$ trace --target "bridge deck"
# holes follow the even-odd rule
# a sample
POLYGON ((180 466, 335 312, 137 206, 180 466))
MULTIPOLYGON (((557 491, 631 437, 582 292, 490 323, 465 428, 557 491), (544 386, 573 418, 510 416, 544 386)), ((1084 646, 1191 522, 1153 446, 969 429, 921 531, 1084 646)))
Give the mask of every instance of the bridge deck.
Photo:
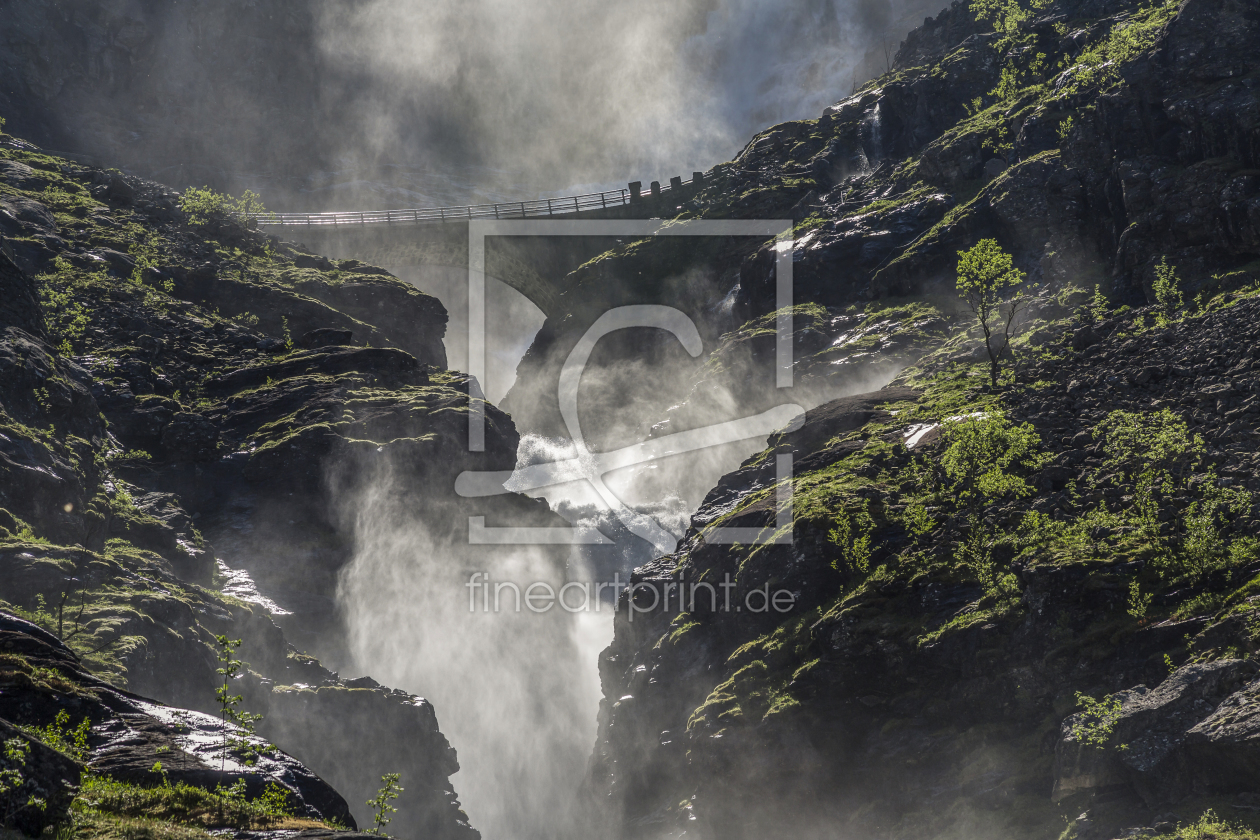
POLYGON ((668 186, 653 182, 650 194, 640 195, 640 182, 631 183, 624 189, 538 200, 435 208, 330 212, 320 213, 265 213, 254 217, 260 226, 324 226, 398 224, 437 224, 482 219, 512 219, 556 216, 623 207, 640 201, 664 199, 672 192, 700 186, 704 177, 696 172, 689 182, 675 177, 668 186))

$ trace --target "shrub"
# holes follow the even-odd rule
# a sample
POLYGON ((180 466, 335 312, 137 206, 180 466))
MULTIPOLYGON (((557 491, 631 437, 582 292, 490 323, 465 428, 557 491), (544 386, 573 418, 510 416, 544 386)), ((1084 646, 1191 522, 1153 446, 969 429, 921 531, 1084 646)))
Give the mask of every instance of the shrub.
POLYGON ((868 572, 871 553, 871 534, 875 524, 867 511, 865 499, 860 508, 851 517, 846 510, 841 510, 836 521, 836 525, 828 534, 829 542, 840 550, 841 558, 833 562, 833 568, 839 569, 841 563, 851 571, 861 574, 868 572))
POLYGON ((180 208, 187 216, 189 224, 199 227, 219 227, 229 222, 244 223, 250 220, 269 215, 261 200, 260 196, 250 190, 246 190, 239 199, 226 194, 216 192, 208 187, 199 188, 189 187, 180 198, 180 208))
POLYGON ((1122 706, 1120 699, 1110 695, 1098 700, 1077 691, 1076 698, 1078 704, 1084 710, 1070 729, 1072 737, 1081 743, 1099 748, 1105 748, 1109 743, 1114 733, 1114 729, 1120 717, 1122 706))
POLYGON ((1155 268, 1156 277, 1152 288, 1156 298, 1156 302, 1160 309, 1160 324, 1164 325, 1171 321, 1176 313, 1183 305, 1182 292, 1180 286, 1180 281, 1176 273, 1175 267, 1169 265, 1165 256, 1155 268))
POLYGON ((54 749, 79 762, 86 762, 89 755, 87 740, 91 726, 90 720, 85 717, 75 729, 69 729, 69 713, 62 709, 56 716, 54 722, 45 727, 29 727, 27 731, 54 749))

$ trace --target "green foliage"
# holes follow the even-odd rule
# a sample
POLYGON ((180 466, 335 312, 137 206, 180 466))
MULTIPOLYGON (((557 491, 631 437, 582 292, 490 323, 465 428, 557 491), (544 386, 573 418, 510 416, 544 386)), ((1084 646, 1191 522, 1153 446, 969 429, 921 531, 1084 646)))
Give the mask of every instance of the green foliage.
POLYGON ((1228 519, 1248 509, 1251 505, 1251 495, 1236 488, 1223 488, 1210 477, 1203 485, 1201 496, 1189 505, 1184 517, 1185 534, 1182 543, 1182 564, 1193 575, 1200 576, 1220 565, 1241 565, 1248 542, 1244 540, 1227 541, 1222 528, 1228 519))
MULTIPOLYGON (((1009 124, 1003 119, 994 126, 995 134, 985 139, 982 145, 982 149, 1002 158, 1008 161, 1014 148, 1014 144, 1009 124)), ((994 90, 994 94, 999 93, 994 90)))
POLYGON ((1153 597, 1152 593, 1142 593, 1139 582, 1135 579, 1130 582, 1127 606, 1127 613, 1134 618, 1143 619, 1146 615, 1153 597))
POLYGON ((867 510, 867 502, 863 499, 861 505, 851 517, 846 510, 840 510, 836 520, 836 526, 829 531, 828 538, 829 542, 840 550, 840 558, 832 563, 833 568, 840 569, 841 564, 850 571, 863 575, 868 572, 871 553, 871 534, 875 525, 867 510))
POLYGON ((942 430, 943 454, 922 468, 941 498, 967 514, 968 527, 954 553, 954 560, 969 569, 989 594, 999 597, 1012 594, 1017 587, 1013 575, 999 573, 993 559, 994 546, 1008 536, 998 524, 985 515, 985 509, 992 505, 1029 496, 1033 490, 1022 474, 1039 469, 1049 457, 1040 452, 1040 438, 1030 424, 1014 425, 996 410, 980 417, 966 418, 946 423, 942 430))
POLYGON ((1095 284, 1094 290, 1094 294, 1089 307, 1089 312, 1091 320, 1096 323, 1104 319, 1108 310, 1109 302, 1106 296, 1102 293, 1100 284, 1095 284))
POLYGON ((1065 96, 1070 96, 1095 87, 1105 89, 1120 82, 1122 67, 1156 45, 1165 26, 1177 13, 1178 0, 1158 0, 1153 5, 1140 11, 1129 19, 1118 23, 1099 41, 1089 46, 1075 59, 1075 63, 1068 69, 1068 79, 1060 92, 1065 96))
POLYGON ((19 792, 26 781, 23 772, 30 753, 30 744, 25 739, 19 737, 5 740, 1 745, 3 751, 0 760, 0 828, 7 826, 18 813, 31 807, 42 811, 45 806, 45 801, 31 794, 23 800, 19 792))
POLYGON ((1255 840, 1260 836, 1253 830, 1241 824, 1231 823, 1219 817, 1213 809, 1207 809, 1196 820, 1187 824, 1180 824, 1172 834, 1157 836, 1166 840, 1255 840))
POLYGON ((958 501, 960 506, 977 513, 983 506, 1011 498, 1023 498, 1031 494, 1032 488, 1019 473, 1038 470, 1049 457, 1040 452, 1040 438, 1030 423, 1018 425, 1010 423, 1002 413, 995 411, 982 416, 945 424, 942 430, 942 439, 945 449, 939 460, 939 468, 943 474, 946 493, 958 501))
POLYGON ((1079 719, 1071 725, 1070 732, 1073 738, 1081 743, 1101 749, 1107 747, 1113 736, 1115 727, 1120 718, 1122 706, 1120 699, 1111 695, 1097 700, 1080 692, 1076 692, 1077 703, 1083 710, 1079 719))
POLYGON ((79 794, 72 805, 72 813, 78 818, 89 816, 104 816, 130 818, 149 817, 171 823, 200 826, 208 828, 271 829, 294 817, 295 808, 289 790, 272 781, 260 796, 252 800, 247 798, 244 780, 240 778, 233 786, 211 790, 181 782, 171 783, 160 760, 152 770, 164 779, 159 786, 146 786, 118 781, 96 773, 84 774, 79 794))
POLYGON ((69 729, 69 713, 62 709, 55 717, 54 722, 44 727, 34 727, 24 728, 27 732, 54 749, 79 762, 87 762, 89 755, 89 749, 87 741, 91 726, 90 720, 86 717, 73 729, 69 729))
POLYGON ((1226 526, 1230 519, 1250 507, 1253 495, 1239 488, 1222 485, 1211 469, 1201 473, 1205 446, 1201 437, 1191 434, 1185 422, 1166 408, 1158 412, 1113 412, 1095 427, 1094 435, 1103 441, 1104 464, 1090 480, 1090 486, 1128 494, 1124 504, 1113 514, 1102 507, 1092 516, 1098 524, 1132 526, 1159 551, 1157 568, 1162 572, 1171 570, 1199 578, 1216 567, 1245 565, 1256 549, 1251 538, 1227 539, 1226 526), (1165 523, 1178 523, 1183 527, 1169 531, 1165 523))
POLYGON ((220 716, 223 724, 222 739, 221 771, 224 767, 229 750, 242 755, 246 765, 253 765, 261 754, 275 749, 273 745, 260 746, 251 739, 256 723, 263 719, 262 714, 252 714, 239 709, 242 697, 231 693, 230 683, 248 668, 248 664, 236 658, 235 651, 242 644, 242 640, 231 640, 225 635, 217 635, 216 639, 218 660, 221 664, 216 673, 223 677, 223 684, 216 688, 215 697, 220 706, 220 716), (232 726, 238 727, 245 735, 233 735, 229 732, 232 726))
MULTIPOLYGON (((54 272, 37 275, 36 281, 43 317, 52 342, 62 355, 73 355, 76 344, 80 344, 86 331, 92 320, 92 310, 81 301, 75 289, 81 284, 72 265, 62 257, 56 257, 53 264, 54 272)), ((105 270, 103 266, 97 273, 97 277, 103 277, 105 270)))
POLYGON ((197 188, 190 187, 181 195, 180 208, 186 215, 190 224, 197 227, 208 227, 220 225, 230 220, 240 223, 255 218, 267 216, 268 212, 262 203, 259 195, 249 190, 245 191, 239 199, 226 194, 216 192, 208 187, 197 188))
POLYGON ((141 450, 112 450, 106 454, 106 461, 109 463, 132 461, 147 461, 152 459, 151 453, 141 450))
MULTIPOLYGON (((56 635, 82 659, 92 672, 108 677, 116 685, 125 684, 124 675, 126 671, 119 658, 145 645, 144 636, 126 635, 120 631, 127 625, 127 616, 101 617, 98 613, 107 597, 106 590, 83 590, 78 591, 80 601, 79 608, 67 623, 64 608, 70 602, 65 592, 56 608, 50 609, 44 596, 37 593, 33 610, 18 605, 4 604, 4 609, 56 635)), ((49 544, 47 540, 35 540, 26 534, 18 534, 21 539, 49 544)), ((63 689, 72 692, 76 690, 74 683, 66 682, 63 689)))
POLYGON ((960 258, 957 267, 957 291, 977 319, 984 335, 986 349, 990 359, 990 375, 993 388, 997 386, 1001 360, 1010 350, 1010 343, 1015 334, 1018 314, 1027 303, 1027 296, 1018 293, 1003 305, 1001 296, 1006 289, 1019 285, 1024 281, 1025 274, 1015 267, 1011 258, 994 239, 983 239, 970 249, 958 252, 960 258))
POLYGON ((935 529, 937 522, 929 515, 926 505, 920 500, 912 500, 907 505, 903 517, 903 521, 907 529, 916 539, 922 539, 935 529))
POLYGON ((254 801, 264 814, 277 817, 294 816, 296 811, 296 805, 289 790, 273 781, 268 783, 262 795, 254 801))
MULTIPOLYGON (((163 252, 167 246, 157 234, 145 228, 141 228, 133 233, 129 252, 135 261, 135 265, 129 281, 139 286, 147 285, 148 272, 156 270, 163 252)), ((170 295, 174 290, 174 279, 168 278, 160 283, 160 290, 170 295)))
POLYGON ((399 784, 401 776, 397 773, 390 773, 383 776, 381 780, 383 784, 376 797, 367 801, 367 805, 373 808, 374 814, 374 825, 372 829, 368 829, 365 833, 385 836, 385 829, 397 811, 390 803, 404 790, 399 784))
POLYGON ((1155 295, 1157 304, 1160 308, 1159 322, 1162 327, 1173 320, 1175 314, 1183 305, 1182 293, 1175 267, 1169 265, 1165 256, 1155 268, 1156 277, 1152 289, 1155 295))
POLYGON ((22 769, 25 765, 30 748, 29 743, 20 738, 13 738, 3 742, 4 769, 0 769, 0 797, 7 797, 23 784, 22 769))
POLYGON ((989 22, 1000 36, 995 46, 999 52, 1005 53, 1012 47, 1022 43, 1027 37, 1022 31, 1025 23, 1031 19, 1035 13, 1049 6, 1050 0, 971 0, 970 8, 977 21, 989 22))
POLYGON ((1061 145, 1067 143, 1070 138, 1071 134, 1075 127, 1075 119, 1071 116, 1069 116, 1061 122, 1057 130, 1057 135, 1061 145))
POLYGON ((1201 437, 1190 433, 1186 423, 1169 409, 1163 409, 1157 412, 1114 411, 1094 428, 1094 438, 1103 440, 1104 469, 1118 472, 1131 480, 1153 471, 1169 475, 1184 476, 1198 464, 1204 452, 1204 443, 1201 437))
POLYGON ((1127 513, 1129 519, 1154 537, 1158 534, 1161 498, 1171 495, 1188 473, 1200 462, 1204 446, 1201 437, 1190 435, 1186 423, 1167 409, 1152 413, 1114 411, 1095 427, 1094 436, 1103 440, 1105 478, 1100 482, 1130 489, 1133 497, 1127 513))

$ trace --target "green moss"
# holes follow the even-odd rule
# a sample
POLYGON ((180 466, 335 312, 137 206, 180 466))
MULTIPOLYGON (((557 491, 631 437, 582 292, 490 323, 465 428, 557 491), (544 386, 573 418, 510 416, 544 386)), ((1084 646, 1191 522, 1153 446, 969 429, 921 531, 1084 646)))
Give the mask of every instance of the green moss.
POLYGON ((902 206, 910 203, 923 197, 934 193, 936 189, 926 184, 919 184, 892 198, 877 200, 851 213, 846 214, 846 218, 862 216, 870 214, 887 214, 902 206))
POLYGON ((205 829, 233 828, 239 830, 295 830, 327 828, 327 824, 292 816, 296 804, 289 801, 290 795, 282 788, 275 786, 262 796, 252 800, 245 798, 243 785, 213 791, 181 782, 149 786, 122 782, 89 772, 83 779, 80 789, 71 806, 74 822, 84 826, 83 836, 110 837, 117 834, 129 839, 136 826, 156 832, 155 837, 207 837, 205 829))

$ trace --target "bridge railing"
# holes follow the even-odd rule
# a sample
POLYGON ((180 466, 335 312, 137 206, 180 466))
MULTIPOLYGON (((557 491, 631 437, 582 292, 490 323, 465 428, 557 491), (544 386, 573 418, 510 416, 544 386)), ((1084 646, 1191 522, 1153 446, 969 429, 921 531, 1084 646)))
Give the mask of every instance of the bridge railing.
POLYGON ((420 209, 379 210, 314 213, 264 213, 251 217, 261 226, 321 226, 436 223, 465 221, 475 219, 514 219, 543 217, 619 207, 649 199, 654 200, 672 191, 703 183, 703 175, 695 172, 691 180, 684 182, 679 178, 673 178, 667 186, 653 181, 649 195, 642 195, 640 182, 633 182, 624 189, 538 200, 420 209))

